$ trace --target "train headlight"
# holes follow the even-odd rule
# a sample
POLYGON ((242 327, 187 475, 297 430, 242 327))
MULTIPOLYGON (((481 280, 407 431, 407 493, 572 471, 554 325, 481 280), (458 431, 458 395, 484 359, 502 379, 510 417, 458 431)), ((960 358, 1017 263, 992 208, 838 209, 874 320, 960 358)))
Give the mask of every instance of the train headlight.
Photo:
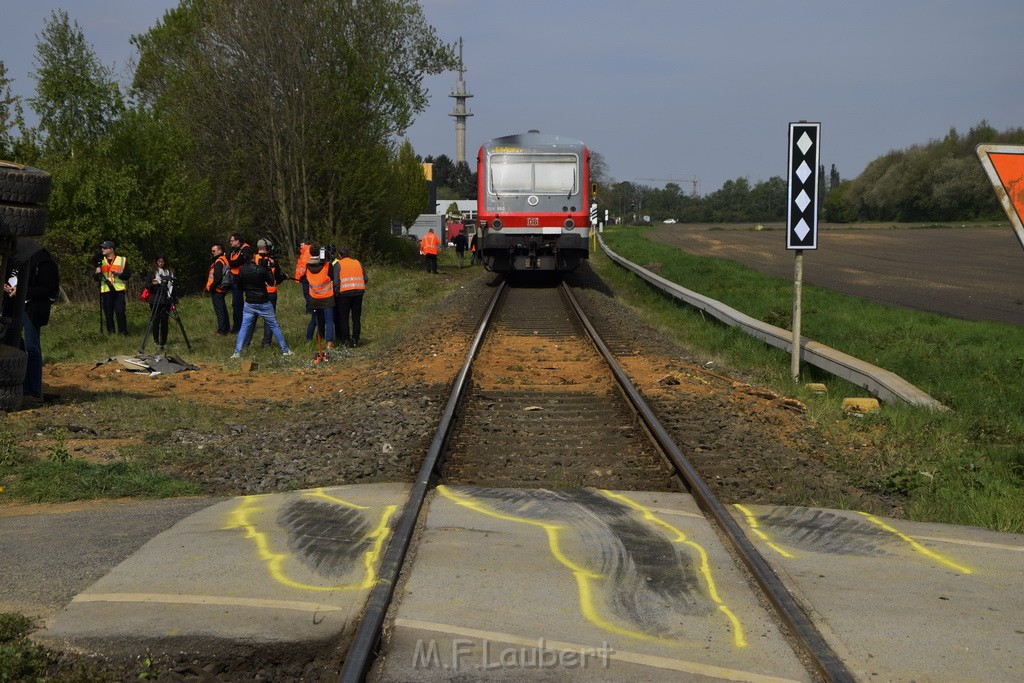
POLYGON ((564 228, 570 230, 574 228, 575 227, 575 223, 573 219, 569 218, 564 221, 564 228))
POLYGON ((495 230, 501 230, 503 226, 502 220, 496 217, 491 223, 491 228, 495 230))

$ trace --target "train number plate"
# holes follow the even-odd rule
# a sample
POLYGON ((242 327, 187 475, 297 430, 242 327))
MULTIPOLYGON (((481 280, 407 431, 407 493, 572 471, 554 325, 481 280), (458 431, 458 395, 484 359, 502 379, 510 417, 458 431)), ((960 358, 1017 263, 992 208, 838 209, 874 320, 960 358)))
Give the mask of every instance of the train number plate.
POLYGON ((539 227, 539 217, 527 217, 526 222, 527 227, 539 227))

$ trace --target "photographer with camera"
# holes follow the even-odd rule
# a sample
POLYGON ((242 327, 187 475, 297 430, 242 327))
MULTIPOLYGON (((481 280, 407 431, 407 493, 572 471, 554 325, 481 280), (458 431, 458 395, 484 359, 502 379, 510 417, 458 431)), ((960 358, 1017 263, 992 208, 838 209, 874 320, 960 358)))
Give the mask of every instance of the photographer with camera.
POLYGON ((156 257, 146 288, 149 292, 149 302, 151 310, 153 340, 162 352, 167 341, 170 309, 174 304, 174 293, 175 272, 165 255, 161 254, 156 257))
POLYGON ((315 329, 319 340, 325 341, 328 349, 333 348, 335 335, 335 291, 336 287, 334 275, 335 269, 331 261, 327 258, 331 250, 330 247, 318 248, 313 245, 310 250, 311 256, 306 265, 306 278, 309 285, 309 306, 316 321, 315 329))
MULTIPOLYGON (((278 298, 278 287, 286 278, 276 260, 274 252, 274 245, 267 239, 260 239, 257 243, 257 252, 254 258, 256 262, 265 265, 271 274, 274 284, 266 286, 271 306, 276 314, 276 310, 278 298)), ((270 347, 273 337, 273 333, 265 318, 264 320, 264 328, 261 347, 270 347)), ((251 341, 255 327, 255 324, 244 341, 243 346, 247 348, 251 341)))
POLYGON ((240 358, 246 336, 251 334, 257 317, 262 317, 269 326, 274 338, 285 356, 293 355, 288 346, 279 325, 273 308, 270 303, 268 287, 276 285, 274 278, 264 261, 253 255, 244 262, 239 269, 239 280, 245 296, 241 325, 232 358, 240 358))
POLYGON ((99 258, 97 262, 94 277, 99 282, 101 310, 106 323, 107 334, 113 334, 115 330, 114 321, 116 316, 118 334, 128 336, 126 313, 126 298, 127 282, 131 273, 126 261, 125 257, 117 256, 114 243, 108 240, 101 243, 99 258))

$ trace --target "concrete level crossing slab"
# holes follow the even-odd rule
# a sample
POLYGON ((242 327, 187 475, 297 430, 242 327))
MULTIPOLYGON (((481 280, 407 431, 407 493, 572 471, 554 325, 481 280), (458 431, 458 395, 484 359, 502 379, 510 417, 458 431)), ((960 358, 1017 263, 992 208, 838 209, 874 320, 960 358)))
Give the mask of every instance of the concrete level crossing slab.
POLYGON ((810 677, 688 494, 619 492, 591 490, 514 490, 441 486, 432 496, 422 536, 414 551, 414 564, 397 597, 399 601, 383 658, 376 663, 370 679, 390 681, 505 680, 641 680, 720 679, 753 681, 806 680, 810 677))
POLYGON ((848 511, 753 505, 732 507, 732 512, 765 557, 808 610, 812 619, 853 673, 862 680, 894 680, 995 681, 1024 680, 1024 536, 968 527, 897 520, 848 511))
POLYGON ((306 642, 340 643, 339 637, 361 612, 391 531, 407 498, 408 486, 402 483, 335 487, 228 499, 191 515, 159 534, 73 599, 46 630, 35 635, 42 642, 111 654, 137 653, 171 643, 178 650, 212 653, 211 643, 265 645, 287 645, 306 642))

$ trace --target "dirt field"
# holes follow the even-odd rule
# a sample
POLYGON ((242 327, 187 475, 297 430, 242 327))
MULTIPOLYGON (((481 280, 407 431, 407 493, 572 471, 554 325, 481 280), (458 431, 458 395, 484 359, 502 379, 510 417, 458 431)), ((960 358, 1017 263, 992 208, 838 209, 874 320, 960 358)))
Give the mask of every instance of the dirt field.
MULTIPOLYGON (((819 226, 818 250, 804 252, 804 282, 892 306, 939 313, 968 320, 982 320, 1024 325, 1024 251, 1010 228, 892 228, 891 224, 880 224, 853 229, 819 226)), ((769 224, 759 232, 748 226, 675 225, 659 225, 649 237, 699 256, 714 256, 729 259, 781 278, 793 279, 794 254, 786 249, 783 225, 769 224)))

